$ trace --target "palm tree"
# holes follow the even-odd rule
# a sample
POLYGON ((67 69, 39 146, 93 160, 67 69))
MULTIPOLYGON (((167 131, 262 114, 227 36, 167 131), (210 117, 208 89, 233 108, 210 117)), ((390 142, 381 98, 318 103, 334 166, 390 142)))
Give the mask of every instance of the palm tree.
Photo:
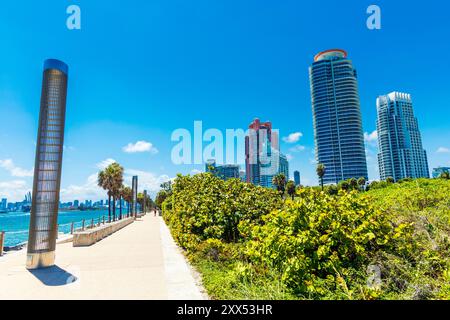
POLYGON ((122 220, 122 203, 124 196, 124 191, 125 187, 126 186, 122 185, 119 190, 119 220, 122 220))
POLYGON ((141 213, 142 211, 144 201, 144 197, 143 193, 138 193, 137 196, 137 202, 139 205, 141 209, 141 213))
POLYGON ((340 182, 338 187, 342 190, 347 191, 349 191, 350 187, 351 187, 348 181, 346 180, 340 182))
POLYGON ((272 180, 272 184, 276 186, 281 195, 282 198, 284 194, 286 187, 286 176, 283 174, 277 174, 279 175, 274 176, 272 180))
POLYGON ((393 177, 387 177, 386 180, 387 183, 390 184, 395 183, 395 181, 393 177))
POLYGON ((288 181, 287 185, 286 186, 287 191, 288 195, 290 195, 292 199, 293 200, 294 200, 295 192, 296 194, 296 189, 295 182, 293 181, 288 181))
POLYGON ((440 178, 443 179, 449 180, 450 178, 450 173, 449 171, 445 171, 440 174, 440 178))
POLYGON ((105 169, 105 170, 100 171, 98 175, 98 186, 102 188, 107 191, 108 197, 108 219, 109 223, 111 220, 111 198, 112 182, 112 178, 105 169))
POLYGON ((130 204, 132 201, 132 189, 130 187, 126 186, 124 186, 122 191, 122 195, 123 199, 127 202, 127 212, 129 215, 130 211, 130 204))
POLYGON ((113 213, 114 221, 116 218, 116 203, 117 197, 120 197, 120 190, 123 184, 123 178, 124 168, 121 166, 116 162, 115 162, 108 167, 113 178, 112 177, 113 184, 112 188, 113 204, 113 213))
POLYGON ((119 194, 119 190, 123 183, 123 175, 124 169, 119 164, 115 162, 110 165, 102 171, 99 172, 98 177, 98 185, 104 189, 108 191, 108 221, 111 221, 111 198, 113 198, 113 218, 115 221, 116 214, 115 210, 116 206, 115 207, 116 198, 119 194))
POLYGON ((322 192, 324 188, 323 185, 323 178, 325 174, 326 170, 326 169, 325 165, 324 165, 320 163, 320 164, 317 165, 316 172, 320 180, 322 192))
POLYGON ((362 190, 364 190, 364 187, 366 183, 366 179, 364 177, 360 177, 357 182, 361 189, 362 190))
POLYGON ((357 188, 358 186, 358 182, 356 178, 350 178, 352 179, 348 180, 350 186, 353 190, 357 188))

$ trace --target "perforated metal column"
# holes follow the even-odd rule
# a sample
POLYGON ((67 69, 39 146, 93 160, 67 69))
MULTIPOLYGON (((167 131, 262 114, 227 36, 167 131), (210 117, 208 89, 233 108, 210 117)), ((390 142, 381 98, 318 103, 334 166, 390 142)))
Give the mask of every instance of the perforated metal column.
POLYGON ((62 62, 57 60, 45 60, 41 99, 38 134, 35 163, 31 212, 28 245, 27 268, 31 269, 52 266, 54 261, 57 233, 57 224, 63 148, 68 74, 68 66, 62 62))
POLYGON ((143 195, 144 195, 143 204, 142 212, 145 214, 147 209, 147 190, 144 190, 143 195))
POLYGON ((133 176, 132 181, 132 195, 133 199, 132 208, 132 212, 133 216, 136 216, 137 212, 137 205, 138 181, 138 176, 133 176))

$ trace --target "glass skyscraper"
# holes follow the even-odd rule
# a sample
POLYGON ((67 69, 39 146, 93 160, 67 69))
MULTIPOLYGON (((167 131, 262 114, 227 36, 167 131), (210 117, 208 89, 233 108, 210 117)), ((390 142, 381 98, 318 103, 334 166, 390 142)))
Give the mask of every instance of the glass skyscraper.
POLYGON ((380 176, 381 181, 391 176, 396 181, 405 178, 417 178, 424 177, 429 178, 429 171, 426 151, 423 149, 421 136, 418 125, 418 122, 414 115, 411 97, 410 94, 397 92, 393 92, 384 96, 380 96, 377 100, 377 125, 379 152, 378 157, 380 176))
POLYGON ((279 143, 279 135, 277 130, 272 130, 272 122, 262 122, 258 119, 256 119, 249 125, 249 133, 246 137, 245 143, 246 163, 246 182, 269 188, 273 188, 272 180, 275 175, 282 173, 289 179, 289 164, 286 156, 280 152, 279 143))
POLYGON ((27 249, 27 269, 35 269, 54 265, 56 242, 58 230, 57 225, 63 149, 68 75, 68 65, 58 60, 50 59, 45 61, 44 67, 38 131, 36 151, 31 212, 30 216, 29 237, 27 249))
POLYGON ((325 184, 336 184, 346 179, 363 177, 368 179, 368 175, 363 131, 357 81, 357 73, 344 50, 334 49, 322 52, 315 56, 314 61, 309 70, 310 78, 316 157, 317 162, 325 165, 326 171, 323 180, 325 184))
POLYGON ((300 172, 298 171, 294 171, 294 182, 296 186, 297 186, 301 185, 300 172))

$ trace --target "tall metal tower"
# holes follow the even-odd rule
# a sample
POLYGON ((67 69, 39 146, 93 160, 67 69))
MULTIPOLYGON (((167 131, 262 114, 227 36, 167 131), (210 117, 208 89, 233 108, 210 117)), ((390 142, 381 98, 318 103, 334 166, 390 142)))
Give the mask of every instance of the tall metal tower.
POLYGON ((62 61, 51 59, 45 61, 44 67, 39 122, 35 163, 32 201, 26 267, 30 269, 54 266, 57 232, 57 225, 61 176, 65 120, 68 73, 68 66, 62 61))

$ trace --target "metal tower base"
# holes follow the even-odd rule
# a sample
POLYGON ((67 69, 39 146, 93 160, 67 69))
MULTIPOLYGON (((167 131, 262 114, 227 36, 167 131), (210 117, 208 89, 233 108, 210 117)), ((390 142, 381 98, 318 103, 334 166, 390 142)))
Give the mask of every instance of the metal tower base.
POLYGON ((34 253, 28 253, 27 256, 26 267, 28 270, 32 270, 37 269, 50 267, 54 266, 55 258, 55 251, 51 251, 51 252, 38 253, 32 254, 34 253))

